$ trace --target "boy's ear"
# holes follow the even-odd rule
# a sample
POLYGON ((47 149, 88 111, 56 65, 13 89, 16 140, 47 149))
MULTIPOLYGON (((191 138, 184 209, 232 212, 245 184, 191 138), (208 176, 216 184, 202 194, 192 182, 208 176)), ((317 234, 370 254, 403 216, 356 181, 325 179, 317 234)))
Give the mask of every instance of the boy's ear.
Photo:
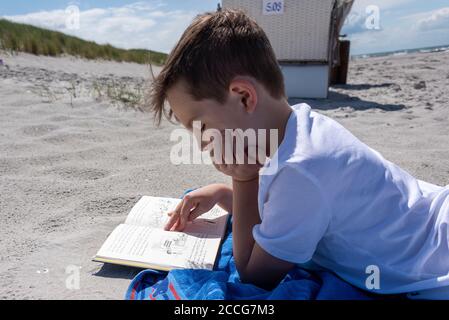
POLYGON ((244 79, 239 79, 235 78, 237 79, 232 80, 229 87, 230 94, 235 96, 239 98, 245 109, 249 113, 253 113, 255 110, 257 105, 258 99, 257 93, 256 89, 254 85, 251 81, 244 79))

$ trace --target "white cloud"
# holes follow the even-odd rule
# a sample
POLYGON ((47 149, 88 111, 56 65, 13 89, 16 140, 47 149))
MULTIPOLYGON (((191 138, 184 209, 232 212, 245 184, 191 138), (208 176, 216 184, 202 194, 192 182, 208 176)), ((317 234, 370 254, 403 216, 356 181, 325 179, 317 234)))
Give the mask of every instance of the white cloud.
POLYGON ((345 22, 343 32, 350 34, 366 32, 379 31, 382 27, 382 21, 384 16, 393 10, 404 7, 405 5, 410 4, 417 0, 355 0, 351 10, 345 22), (377 21, 375 30, 371 27, 367 27, 367 24, 372 26, 374 14, 377 21), (377 12, 373 11, 376 7, 377 12))
POLYGON ((344 24, 343 33, 353 34, 365 32, 378 31, 382 29, 382 22, 384 15, 398 7, 407 3, 414 1, 415 0, 398 0, 394 1, 378 0, 356 0, 353 5, 351 10, 346 19, 344 24))
POLYGON ((347 17, 344 24, 342 29, 342 33, 347 34, 353 34, 357 33, 378 31, 382 29, 381 22, 381 16, 376 14, 372 11, 359 13, 355 11, 351 11, 347 17))
POLYGON ((419 29, 424 31, 442 29, 449 29, 449 7, 444 7, 446 8, 441 8, 432 12, 427 16, 423 18, 418 21, 417 25, 419 29))
POLYGON ((365 8, 372 5, 378 6, 381 11, 386 10, 397 8, 402 6, 408 3, 411 3, 416 0, 355 0, 353 6, 353 10, 361 12, 361 11, 365 11, 365 8))
POLYGON ((351 54, 357 54, 398 50, 411 48, 415 48, 449 44, 449 9, 448 7, 430 11, 419 12, 407 15, 403 15, 404 7, 416 0, 408 0, 386 1, 356 0, 354 4, 359 4, 354 7, 345 24, 342 33, 348 34, 351 41, 351 54), (379 6, 380 30, 368 30, 365 26, 366 6, 375 5, 379 6))
POLYGON ((414 19, 407 19, 403 18, 401 24, 393 26, 374 32, 370 31, 354 33, 349 35, 349 39, 351 40, 351 54, 359 54, 407 49, 435 46, 436 45, 445 45, 449 43, 449 36, 448 27, 446 24, 446 29, 441 29, 423 30, 418 27, 418 20, 414 19), (407 29, 407 33, 403 31, 407 29))
POLYGON ((343 27, 342 33, 347 33, 351 34, 366 31, 365 26, 364 27, 365 23, 366 16, 358 13, 358 12, 354 11, 350 12, 346 19, 344 24, 343 27))
POLYGON ((167 10, 162 2, 151 4, 140 2, 122 6, 123 7, 98 8, 81 11, 79 29, 74 30, 66 25, 67 13, 63 10, 40 11, 23 15, 9 16, 3 16, 9 20, 30 24, 70 34, 87 40, 91 40, 103 44, 107 43, 124 48, 143 48, 165 52, 169 52, 175 44, 185 29, 190 23, 197 13, 192 11, 172 10, 167 10))
POLYGON ((404 34, 399 26, 398 28, 390 28, 374 32, 373 31, 369 31, 352 34, 348 37, 351 41, 351 54, 357 54, 379 52, 396 50, 402 48, 409 47, 409 44, 414 42, 414 34, 404 34))

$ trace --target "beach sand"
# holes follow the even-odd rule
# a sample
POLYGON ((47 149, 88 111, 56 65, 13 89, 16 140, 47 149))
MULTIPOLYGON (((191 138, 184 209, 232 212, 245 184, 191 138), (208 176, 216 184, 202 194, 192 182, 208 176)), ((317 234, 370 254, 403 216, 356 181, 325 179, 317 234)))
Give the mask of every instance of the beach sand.
MULTIPOLYGON (((110 232, 123 221, 131 208, 142 195, 178 197, 187 189, 215 182, 229 183, 229 179, 207 165, 173 165, 170 161, 170 134, 176 126, 165 121, 159 129, 153 126, 152 116, 129 107, 129 98, 114 102, 105 97, 107 90, 141 92, 149 73, 148 67, 131 63, 95 62, 66 57, 60 58, 38 57, 26 54, 12 56, 0 53, 7 66, 0 66, 0 299, 122 299, 132 277, 139 273, 138 269, 103 264, 90 261, 110 232), (80 275, 79 289, 73 287, 73 277, 78 271, 80 275)), ((327 100, 306 100, 317 111, 338 121, 371 147, 418 178, 439 185, 449 185, 449 52, 358 59, 350 62, 349 85, 333 87, 327 100)))

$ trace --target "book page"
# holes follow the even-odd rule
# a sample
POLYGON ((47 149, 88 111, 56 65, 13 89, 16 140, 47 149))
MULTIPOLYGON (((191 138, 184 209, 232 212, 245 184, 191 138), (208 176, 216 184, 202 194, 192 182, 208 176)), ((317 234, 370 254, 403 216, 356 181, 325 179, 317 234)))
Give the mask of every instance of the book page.
POLYGON ((212 270, 220 244, 221 239, 206 234, 171 232, 147 227, 123 224, 121 224, 114 230, 100 249, 97 254, 97 258, 114 259, 142 263, 164 267, 175 268, 196 268, 212 270))
MULTIPOLYGON (((127 218, 125 224, 145 226, 159 229, 163 229, 169 219, 167 213, 175 209, 177 205, 181 202, 181 199, 157 197, 143 196, 132 209, 127 218)), ((217 205, 209 211, 205 213, 193 221, 189 222, 183 232, 198 233, 202 233, 213 236, 222 237, 225 230, 228 217, 228 213, 217 205)))
POLYGON ((194 220, 190 222, 188 222, 186 227, 182 232, 196 233, 200 233, 221 238, 223 238, 226 227, 228 219, 228 213, 225 214, 213 219, 208 219, 201 216, 194 220))
POLYGON ((182 199, 169 198, 155 197, 145 196, 140 199, 132 209, 127 218, 124 224, 130 224, 135 225, 146 226, 161 229, 163 229, 165 225, 169 220, 169 216, 166 214, 173 210, 174 210, 181 200, 182 199))

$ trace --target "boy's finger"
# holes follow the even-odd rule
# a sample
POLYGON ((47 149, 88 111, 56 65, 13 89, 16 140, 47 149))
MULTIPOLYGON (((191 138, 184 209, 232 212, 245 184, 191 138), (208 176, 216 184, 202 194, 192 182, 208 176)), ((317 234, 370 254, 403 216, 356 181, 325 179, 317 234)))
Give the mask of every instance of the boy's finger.
POLYGON ((177 212, 173 212, 173 215, 171 215, 169 220, 166 224, 164 228, 166 231, 170 230, 171 228, 177 221, 179 217, 179 213, 177 212))
POLYGON ((235 135, 233 142, 233 151, 235 162, 235 164, 243 164, 243 156, 241 152, 241 148, 236 149, 238 145, 239 147, 242 142, 244 145, 245 141, 243 139, 243 143, 241 140, 242 140, 240 136, 241 135, 235 135))
POLYGON ((213 164, 215 165, 219 164, 221 160, 220 159, 218 155, 220 154, 219 152, 217 153, 216 154, 215 149, 211 149, 209 153, 213 164))
POLYGON ((194 203, 191 197, 187 194, 184 198, 184 200, 180 210, 179 228, 182 230, 185 227, 188 220, 188 218, 191 212, 193 207, 194 207, 194 203))
POLYGON ((233 144, 233 137, 230 133, 226 132, 225 133, 222 137, 222 149, 223 147, 222 158, 223 164, 226 165, 232 164, 234 163, 233 144))
POLYGON ((177 230, 179 226, 179 218, 175 223, 170 229, 170 231, 179 231, 181 230, 177 230))
POLYGON ((257 158, 257 154, 249 153, 249 146, 246 150, 245 148, 245 160, 247 164, 253 165, 257 165, 259 166, 260 164, 257 158))
POLYGON ((224 150, 224 146, 222 142, 222 139, 214 139, 213 141, 212 148, 210 151, 210 156, 213 162, 217 164, 222 164, 224 163, 222 158, 223 156, 224 150))
POLYGON ((198 206, 193 210, 192 210, 188 218, 188 221, 192 221, 196 219, 196 218, 200 216, 205 212, 201 212, 199 206, 198 206))
POLYGON ((174 211, 168 212, 167 214, 170 218, 164 228, 166 231, 170 230, 170 229, 176 221, 177 220, 178 220, 179 211, 181 210, 182 202, 182 200, 176 207, 174 211))

